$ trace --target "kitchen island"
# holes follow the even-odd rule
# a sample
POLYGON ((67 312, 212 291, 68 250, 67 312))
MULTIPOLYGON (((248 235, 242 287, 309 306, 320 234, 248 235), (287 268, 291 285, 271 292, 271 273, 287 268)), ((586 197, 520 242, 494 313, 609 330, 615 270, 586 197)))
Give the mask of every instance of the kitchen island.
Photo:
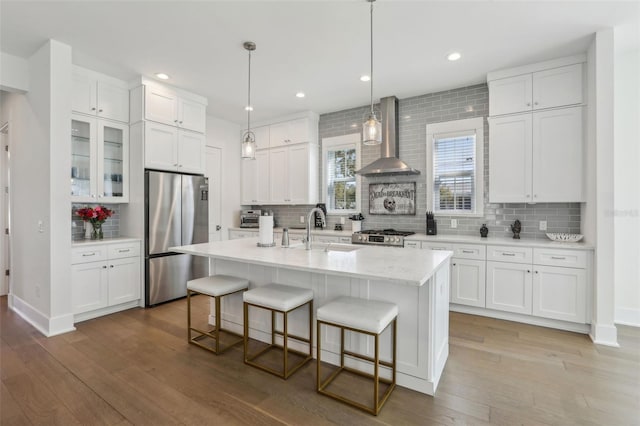
MULTIPOLYGON (((313 289, 316 308, 339 296, 349 296, 393 302, 398 305, 397 368, 397 384, 430 395, 434 395, 448 356, 449 273, 450 251, 408 250, 391 247, 378 247, 343 244, 319 244, 307 251, 302 244, 290 247, 257 247, 257 237, 169 248, 177 252, 209 257, 211 261, 211 274, 228 274, 250 279, 250 288, 277 283, 313 289)), ((233 295, 222 299, 223 326, 242 334, 242 295, 233 295)), ((250 337, 266 342, 270 341, 270 314, 257 310, 251 316, 250 337)), ((338 365, 340 336, 337 330, 325 329, 322 336, 323 359, 338 365)), ((344 340, 347 347, 368 355, 373 354, 373 342, 371 338, 348 333, 344 340)), ((301 310, 290 314, 289 326, 291 334, 306 335, 308 327, 307 311, 301 310)), ((391 333, 386 329, 381 340, 381 359, 390 359, 391 333)), ((212 308, 210 323, 213 323, 216 314, 212 308)), ((303 346, 296 346, 291 342, 291 348, 305 350, 303 346)), ((352 359, 354 367, 359 362, 352 359)))

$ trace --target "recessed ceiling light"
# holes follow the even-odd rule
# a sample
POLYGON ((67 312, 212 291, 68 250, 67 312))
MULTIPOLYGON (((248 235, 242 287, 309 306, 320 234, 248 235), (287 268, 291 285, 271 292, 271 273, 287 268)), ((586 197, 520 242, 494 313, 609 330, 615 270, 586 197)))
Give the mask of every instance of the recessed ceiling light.
POLYGON ((245 111, 253 111, 253 107, 251 106, 246 106, 245 109, 245 111))
POLYGON ((305 97, 305 93, 303 92, 297 92, 295 96, 299 98, 303 98, 305 97))
POLYGON ((163 80, 167 80, 171 77, 170 76, 164 73, 155 73, 156 77, 163 80))
POLYGON ((361 81, 366 82, 370 81, 370 76, 368 75, 362 75, 360 78, 361 81))
POLYGON ((461 58, 461 54, 458 52, 451 52, 447 57, 448 60, 451 61, 456 61, 460 59, 461 58))

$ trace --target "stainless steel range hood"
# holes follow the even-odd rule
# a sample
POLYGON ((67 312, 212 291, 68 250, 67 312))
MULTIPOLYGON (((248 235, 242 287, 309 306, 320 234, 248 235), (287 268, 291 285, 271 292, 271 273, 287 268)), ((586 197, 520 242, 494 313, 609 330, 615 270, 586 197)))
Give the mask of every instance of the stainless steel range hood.
POLYGON ((398 142, 399 138, 398 119, 398 99, 394 96, 381 98, 380 102, 381 110, 382 132, 381 158, 355 172, 361 175, 366 176, 405 175, 417 175, 421 172, 411 167, 399 159, 399 149, 398 142))

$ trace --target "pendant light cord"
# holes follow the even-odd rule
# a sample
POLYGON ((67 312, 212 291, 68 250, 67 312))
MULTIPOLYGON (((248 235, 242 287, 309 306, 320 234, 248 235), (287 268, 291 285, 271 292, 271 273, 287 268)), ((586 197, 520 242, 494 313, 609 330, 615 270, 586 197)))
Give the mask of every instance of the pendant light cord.
POLYGON ((373 2, 374 0, 370 0, 371 4, 370 5, 370 106, 372 115, 374 114, 373 107, 373 2))
POLYGON ((248 69, 248 93, 247 114, 247 131, 250 132, 250 118, 252 106, 251 105, 251 50, 249 50, 248 69))

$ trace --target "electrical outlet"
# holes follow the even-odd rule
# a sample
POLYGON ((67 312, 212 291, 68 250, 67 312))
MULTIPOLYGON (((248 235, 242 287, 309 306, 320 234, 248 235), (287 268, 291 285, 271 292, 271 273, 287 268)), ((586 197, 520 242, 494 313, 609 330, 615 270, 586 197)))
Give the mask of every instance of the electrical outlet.
POLYGON ((543 220, 539 222, 539 230, 542 231, 546 231, 547 229, 547 221, 545 220, 543 220))
POLYGON ((41 233, 45 232, 44 231, 44 225, 42 220, 39 220, 37 224, 38 226, 38 231, 41 233))
POLYGON ((451 219, 451 228, 457 228, 457 219, 451 219))
POLYGON ((345 224, 345 217, 340 217, 340 222, 341 224, 345 224))
POLYGON ((300 219, 300 223, 305 223, 305 220, 304 215, 301 215, 299 221, 300 219))

